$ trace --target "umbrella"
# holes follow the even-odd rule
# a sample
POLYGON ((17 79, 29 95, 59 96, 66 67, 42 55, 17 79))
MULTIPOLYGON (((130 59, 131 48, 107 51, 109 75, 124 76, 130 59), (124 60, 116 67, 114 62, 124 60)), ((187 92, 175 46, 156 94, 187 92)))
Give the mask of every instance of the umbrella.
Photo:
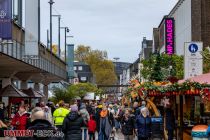
POLYGON ((20 90, 27 95, 32 98, 42 98, 43 96, 36 91, 35 91, 31 88, 27 89, 20 90))
POLYGON ((28 96, 18 89, 13 85, 9 85, 7 86, 0 91, 0 96, 3 97, 28 97, 28 96))

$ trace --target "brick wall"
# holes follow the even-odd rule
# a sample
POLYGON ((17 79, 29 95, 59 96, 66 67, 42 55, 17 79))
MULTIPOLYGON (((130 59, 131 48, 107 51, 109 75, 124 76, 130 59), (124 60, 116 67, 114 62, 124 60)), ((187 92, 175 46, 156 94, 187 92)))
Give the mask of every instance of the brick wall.
POLYGON ((191 0, 191 10, 192 16, 191 14, 192 18, 192 41, 201 41, 201 0, 191 0))
POLYGON ((205 47, 210 46, 210 0, 199 0, 202 1, 201 6, 202 15, 201 20, 202 21, 201 24, 201 35, 204 46, 205 47))

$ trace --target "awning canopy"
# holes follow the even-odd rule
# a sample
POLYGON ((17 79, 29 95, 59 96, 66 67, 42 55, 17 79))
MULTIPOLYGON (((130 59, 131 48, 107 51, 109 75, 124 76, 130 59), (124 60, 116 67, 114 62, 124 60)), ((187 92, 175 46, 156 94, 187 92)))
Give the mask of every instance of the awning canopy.
POLYGON ((210 84, 210 73, 206 73, 208 74, 204 74, 193 77, 187 79, 179 80, 178 83, 183 83, 188 80, 189 81, 193 82, 197 82, 202 84, 206 83, 204 84, 210 84))
POLYGON ((36 91, 31 88, 27 89, 20 90, 27 95, 32 98, 41 98, 44 96, 42 95, 36 91))
POLYGON ((7 86, 0 91, 0 97, 28 97, 28 96, 18 89, 13 85, 9 85, 7 86))

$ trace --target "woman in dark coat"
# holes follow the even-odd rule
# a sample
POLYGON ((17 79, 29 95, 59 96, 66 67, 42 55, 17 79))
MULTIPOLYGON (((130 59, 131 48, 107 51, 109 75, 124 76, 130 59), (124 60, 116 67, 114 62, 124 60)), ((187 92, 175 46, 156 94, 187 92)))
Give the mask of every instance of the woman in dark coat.
POLYGON ((133 133, 136 127, 135 118, 135 116, 131 116, 130 113, 131 112, 127 109, 126 111, 125 109, 125 113, 121 121, 122 130, 123 136, 124 134, 124 139, 127 140, 131 140, 135 139, 133 137, 133 133))
POLYGON ((145 107, 141 109, 141 115, 138 116, 136 120, 136 123, 138 131, 138 140, 149 140, 149 139, 151 136, 151 119, 148 115, 148 109, 145 107))
POLYGON ((65 140, 81 140, 82 138, 82 134, 81 127, 85 126, 83 118, 78 114, 78 109, 77 105, 72 105, 71 108, 71 112, 67 115, 65 119, 64 118, 63 126, 62 130, 65 136, 65 140))

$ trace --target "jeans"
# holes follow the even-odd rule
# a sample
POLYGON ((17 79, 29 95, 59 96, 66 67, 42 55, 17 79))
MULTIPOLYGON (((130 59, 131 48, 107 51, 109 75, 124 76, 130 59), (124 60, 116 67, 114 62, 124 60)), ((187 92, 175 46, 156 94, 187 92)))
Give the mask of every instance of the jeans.
POLYGON ((84 140, 87 140, 87 129, 84 129, 84 140))
POLYGON ((101 132, 103 131, 99 132, 99 135, 98 140, 108 140, 108 138, 105 133, 106 132, 101 132))
POLYGON ((89 140, 95 140, 95 133, 91 133, 93 132, 89 133, 89 140))
POLYGON ((134 139, 133 135, 124 135, 124 140, 133 140, 134 139))

